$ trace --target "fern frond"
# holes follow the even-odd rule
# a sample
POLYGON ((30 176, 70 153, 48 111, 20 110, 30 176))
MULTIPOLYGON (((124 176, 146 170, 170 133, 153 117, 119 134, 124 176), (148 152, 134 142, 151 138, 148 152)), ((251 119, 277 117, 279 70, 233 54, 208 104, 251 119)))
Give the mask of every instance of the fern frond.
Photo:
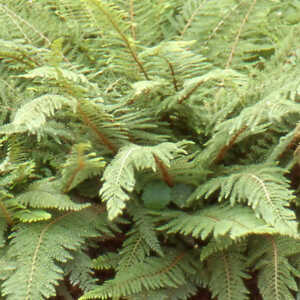
POLYGON ((104 183, 100 191, 100 195, 105 202, 107 202, 107 206, 109 219, 113 219, 119 215, 125 207, 125 202, 130 199, 128 193, 133 191, 135 183, 135 170, 139 171, 147 169, 151 169, 156 173, 157 168, 154 155, 160 159, 166 166, 170 166, 170 160, 181 154, 187 153, 182 148, 188 143, 184 142, 178 143, 164 143, 151 147, 134 145, 134 144, 129 145, 122 148, 111 163, 106 168, 103 175, 104 183))
POLYGON ((99 142, 111 152, 116 153, 117 149, 117 145, 114 144, 113 139, 121 137, 121 139, 124 139, 120 133, 119 124, 114 122, 115 120, 113 115, 105 110, 102 105, 93 101, 89 101, 79 100, 77 107, 77 112, 79 117, 83 122, 94 134, 99 142))
POLYGON ((95 259, 93 261, 93 268, 97 270, 102 270, 117 269, 117 268, 119 261, 119 256, 117 253, 113 252, 108 252, 105 254, 101 255, 95 259))
POLYGON ((42 221, 49 220, 52 216, 51 214, 43 210, 39 210, 35 209, 35 210, 22 209, 14 213, 14 218, 19 220, 24 223, 28 223, 42 221))
MULTIPOLYGON (((277 232, 264 222, 256 217, 253 211, 249 208, 236 205, 234 207, 224 206, 226 207, 212 206, 208 208, 201 209, 199 213, 190 214, 182 212, 178 212, 177 215, 170 215, 171 219, 169 222, 159 227, 159 229, 168 233, 180 233, 184 235, 191 235, 196 238, 207 239, 211 234, 215 238, 217 238, 228 235, 231 239, 237 239, 253 233, 270 233, 277 232)), ((163 212, 162 217, 163 219, 163 212)))
POLYGON ((91 88, 93 87, 92 83, 90 83, 88 79, 82 74, 61 67, 48 66, 44 66, 42 67, 36 68, 30 71, 23 75, 20 75, 20 77, 28 79, 45 80, 51 80, 60 81, 64 80, 83 85, 88 86, 91 88))
POLYGON ((11 9, 10 4, 12 3, 7 3, 5 4, 1 3, 0 8, 1 18, 0 16, 1 27, 4 23, 6 28, 9 28, 9 34, 13 30, 15 35, 17 31, 19 36, 25 39, 28 44, 37 44, 41 42, 44 42, 49 45, 50 43, 49 39, 44 35, 42 31, 40 31, 36 25, 32 23, 26 18, 22 17, 22 10, 27 9, 23 6, 19 4, 18 10, 13 7, 11 9))
POLYGON ((125 21, 121 22, 119 20, 127 20, 123 16, 124 12, 120 8, 113 4, 109 4, 104 2, 100 0, 84 0, 87 5, 88 12, 91 14, 92 20, 95 20, 102 24, 109 23, 112 27, 117 33, 119 37, 122 41, 138 67, 139 71, 143 74, 146 80, 149 80, 149 77, 145 68, 143 64, 139 59, 132 41, 127 37, 126 33, 128 26, 125 21), (102 19, 104 15, 105 19, 102 19))
POLYGON ((251 245, 251 250, 250 250, 248 263, 253 269, 258 271, 258 286, 261 294, 264 300, 290 300, 295 299, 291 291, 297 291, 298 287, 294 277, 300 277, 299 270, 295 269, 289 261, 289 257, 300 253, 300 244, 299 240, 291 239, 287 237, 266 235, 253 238, 251 245))
POLYGON ((141 299, 150 300, 158 300, 156 299, 165 300, 186 300, 191 299, 189 298, 197 293, 197 287, 190 283, 188 283, 184 285, 176 288, 171 288, 163 289, 152 291, 146 291, 139 293, 136 295, 128 296, 128 300, 137 300, 141 299))
POLYGON ((157 236, 153 222, 153 219, 148 215, 144 209, 135 206, 129 207, 129 212, 133 215, 133 219, 136 225, 134 229, 129 232, 126 239, 122 245, 122 248, 119 253, 120 259, 117 268, 118 272, 127 272, 127 269, 136 264, 140 262, 143 262, 146 257, 150 255, 151 251, 155 252, 160 256, 164 256, 164 254, 157 236))
POLYGON ((65 194, 61 191, 61 182, 50 181, 49 179, 43 179, 43 180, 32 183, 25 192, 19 194, 16 198, 16 202, 27 207, 38 208, 47 209, 45 208, 56 209, 66 211, 70 210, 77 211, 81 210, 91 205, 87 203, 83 204, 73 202, 69 196, 65 194))
POLYGON ((17 269, 3 284, 3 289, 2 294, 6 296, 8 300, 13 299, 36 300, 55 295, 55 287, 63 277, 63 271, 60 265, 73 258, 71 251, 78 251, 82 246, 85 238, 99 236, 98 230, 106 233, 109 229, 107 223, 103 222, 104 215, 100 216, 93 208, 79 212, 69 212, 56 218, 49 222, 43 222, 26 225, 19 225, 13 235, 11 245, 7 257, 15 261, 17 265, 17 269))
POLYGON ((108 299, 111 297, 123 297, 138 293, 144 290, 153 290, 158 289, 164 286, 171 287, 178 287, 186 282, 186 274, 191 274, 195 271, 191 266, 189 261, 185 259, 184 254, 173 253, 169 253, 168 257, 162 258, 149 257, 143 262, 132 267, 121 273, 113 279, 106 282, 102 285, 80 297, 81 300, 90 299, 108 299))
POLYGON ((208 260, 208 268, 212 271, 210 280, 209 285, 210 291, 211 289, 213 298, 217 296, 219 300, 249 299, 248 295, 249 293, 246 288, 244 284, 243 280, 250 277, 245 272, 246 260, 242 253, 241 254, 238 246, 234 245, 226 251, 221 251, 213 255, 208 260))
POLYGON ((52 95, 48 94, 34 99, 25 104, 17 111, 13 121, 6 125, 0 126, 0 134, 7 134, 20 133, 28 131, 35 133, 40 127, 46 123, 47 117, 54 116, 56 110, 60 109, 65 105, 71 107, 74 111, 77 103, 73 100, 60 95, 52 95))
POLYGON ((203 197, 207 198, 220 189, 218 200, 220 201, 228 199, 233 206, 238 202, 245 202, 252 207, 256 214, 262 217, 265 222, 275 228, 278 232, 292 236, 297 234, 297 225, 295 221, 295 216, 292 210, 288 208, 294 197, 289 187, 289 183, 283 175, 284 170, 276 166, 270 165, 255 165, 251 166, 243 167, 233 169, 231 175, 213 179, 204 184, 199 186, 189 200, 202 198, 203 197))

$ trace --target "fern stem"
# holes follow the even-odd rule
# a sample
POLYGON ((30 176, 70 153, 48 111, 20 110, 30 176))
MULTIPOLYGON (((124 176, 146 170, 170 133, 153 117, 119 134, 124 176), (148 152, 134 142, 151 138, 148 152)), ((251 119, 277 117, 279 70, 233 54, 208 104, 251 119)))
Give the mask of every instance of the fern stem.
POLYGON ((77 109, 85 124, 93 130, 96 134, 100 140, 102 144, 104 144, 109 150, 115 154, 117 151, 117 149, 115 145, 103 134, 102 134, 83 111, 79 103, 78 102, 77 109))
POLYGON ((257 0, 253 0, 253 1, 247 12, 247 13, 244 18, 239 28, 237 35, 233 44, 231 52, 227 61, 225 69, 226 68, 227 70, 230 66, 232 62, 233 57, 236 50, 237 45, 239 41, 240 37, 242 31, 244 26, 248 20, 249 16, 255 5, 257 0))
POLYGON ((141 72, 143 73, 146 80, 150 80, 150 79, 140 60, 138 58, 136 53, 132 47, 129 41, 125 35, 114 20, 110 13, 105 9, 102 6, 102 5, 93 1, 101 11, 106 17, 120 36, 121 38, 125 43, 131 55, 138 66, 141 72))
POLYGON ((230 12, 225 15, 218 23, 216 27, 214 28, 212 32, 207 39, 204 44, 205 47, 209 42, 216 34, 219 30, 224 23, 225 25, 225 20, 229 18, 231 15, 243 2, 241 0, 241 2, 232 8, 230 12))
POLYGON ((178 104, 182 104, 182 102, 190 97, 198 88, 199 87, 201 86, 204 81, 199 81, 187 94, 183 96, 178 100, 178 104))
POLYGON ((4 217, 5 218, 7 223, 9 226, 13 225, 14 221, 13 221, 12 217, 3 203, 1 199, 0 202, 0 209, 2 210, 4 217))
POLYGON ((157 166, 160 171, 161 174, 164 181, 169 187, 173 187, 174 185, 173 180, 169 173, 168 172, 167 168, 159 158, 154 154, 153 155, 153 156, 155 160, 157 166))
POLYGON ((191 25, 194 19, 200 10, 203 6, 206 1, 205 1, 199 5, 197 9, 195 9, 195 10, 191 16, 187 21, 185 26, 181 33, 181 36, 179 37, 183 38, 185 33, 186 33, 187 30, 191 25))
POLYGON ((221 160, 222 161, 228 151, 234 144, 237 139, 237 138, 249 127, 245 125, 239 130, 237 132, 231 139, 228 144, 222 147, 217 156, 215 160, 214 159, 214 164, 218 164, 221 160))
POLYGON ((134 0, 130 0, 130 13, 131 27, 131 31, 132 37, 135 41, 136 39, 136 34, 134 22, 134 0))
POLYGON ((175 74, 173 66, 167 58, 163 57, 163 58, 167 63, 168 65, 172 76, 173 84, 175 91, 178 91, 177 81, 175 75, 175 74))

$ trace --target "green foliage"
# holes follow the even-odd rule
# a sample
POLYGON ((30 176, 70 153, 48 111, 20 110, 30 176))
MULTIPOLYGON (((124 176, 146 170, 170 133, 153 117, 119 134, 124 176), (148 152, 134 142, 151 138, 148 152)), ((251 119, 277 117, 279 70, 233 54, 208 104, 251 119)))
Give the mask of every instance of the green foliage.
POLYGON ((282 300, 299 298, 300 257, 299 210, 300 72, 300 6, 298 0, 209 0, 142 0, 35 0, 8 1, 0 0, 0 263, 0 299, 37 300, 58 296, 67 299, 168 299, 188 300, 202 289, 209 291, 213 297, 224 300, 254 299, 253 291, 257 289, 264 300, 282 300))

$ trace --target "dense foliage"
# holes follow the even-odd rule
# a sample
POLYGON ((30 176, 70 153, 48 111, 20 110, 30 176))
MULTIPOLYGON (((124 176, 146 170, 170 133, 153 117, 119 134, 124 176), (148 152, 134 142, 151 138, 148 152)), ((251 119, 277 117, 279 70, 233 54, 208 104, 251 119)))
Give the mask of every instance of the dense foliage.
POLYGON ((264 300, 295 300, 299 288, 300 266, 299 212, 300 152, 300 2, 296 0, 126 0, 19 0, 0 0, 0 231, 1 300, 39 300, 57 295, 65 299, 189 299, 204 288, 210 291, 213 298, 221 300, 255 299, 258 292, 264 300))

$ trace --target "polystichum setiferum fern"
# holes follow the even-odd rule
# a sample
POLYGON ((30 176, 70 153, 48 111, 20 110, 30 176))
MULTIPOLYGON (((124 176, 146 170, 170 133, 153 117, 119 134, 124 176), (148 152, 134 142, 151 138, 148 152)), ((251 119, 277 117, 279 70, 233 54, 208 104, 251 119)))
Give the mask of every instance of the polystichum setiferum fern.
POLYGON ((297 298, 300 273, 299 206, 299 179, 300 57, 300 7, 298 1, 247 0, 243 1, 227 0, 142 0, 60 0, 0 1, 0 230, 1 298, 11 300, 38 300, 58 295, 65 299, 189 299, 205 289, 215 298, 223 300, 254 299, 257 289, 264 300, 284 300, 297 298))

